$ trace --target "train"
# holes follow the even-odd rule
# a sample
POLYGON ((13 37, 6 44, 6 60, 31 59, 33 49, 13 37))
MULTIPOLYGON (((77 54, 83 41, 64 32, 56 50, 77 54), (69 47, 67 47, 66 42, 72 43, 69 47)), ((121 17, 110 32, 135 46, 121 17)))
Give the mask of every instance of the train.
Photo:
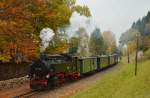
POLYGON ((30 78, 30 88, 34 90, 40 90, 47 89, 64 84, 67 81, 74 81, 78 80, 86 75, 93 74, 107 68, 117 64, 119 61, 119 57, 117 54, 109 55, 105 55, 90 57, 79 57, 73 56, 66 54, 57 54, 53 55, 44 55, 40 56, 40 58, 32 62, 32 63, 30 66, 29 76, 30 78))

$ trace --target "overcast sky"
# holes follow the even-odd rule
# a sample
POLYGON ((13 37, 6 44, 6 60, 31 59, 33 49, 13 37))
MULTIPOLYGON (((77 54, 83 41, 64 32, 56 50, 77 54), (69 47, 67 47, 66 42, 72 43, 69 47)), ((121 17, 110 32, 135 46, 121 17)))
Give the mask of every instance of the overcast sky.
POLYGON ((147 14, 147 13, 150 9, 150 0, 77 0, 77 3, 81 5, 86 5, 90 8, 93 18, 94 21, 97 26, 100 27, 101 31, 109 30, 115 33, 117 39, 119 39, 120 35, 130 27, 134 21, 135 21, 147 14))

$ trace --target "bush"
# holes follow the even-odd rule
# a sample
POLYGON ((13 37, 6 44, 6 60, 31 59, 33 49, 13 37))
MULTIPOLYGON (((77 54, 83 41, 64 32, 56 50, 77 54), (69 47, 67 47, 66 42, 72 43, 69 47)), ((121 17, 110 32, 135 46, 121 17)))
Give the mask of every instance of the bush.
POLYGON ((148 49, 145 53, 145 57, 146 55, 149 59, 150 57, 150 49, 148 49))
POLYGON ((0 61, 3 62, 9 62, 10 58, 9 56, 0 55, 0 61))

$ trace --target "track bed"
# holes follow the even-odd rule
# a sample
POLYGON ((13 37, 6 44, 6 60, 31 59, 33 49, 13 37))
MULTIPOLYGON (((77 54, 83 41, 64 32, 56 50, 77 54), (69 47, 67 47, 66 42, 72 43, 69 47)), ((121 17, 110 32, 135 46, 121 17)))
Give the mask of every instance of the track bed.
POLYGON ((101 80, 105 74, 108 74, 114 70, 117 70, 118 69, 118 65, 113 67, 112 67, 104 70, 95 74, 85 77, 79 80, 73 82, 67 83, 59 87, 56 87, 52 89, 44 91, 32 91, 27 83, 19 87, 20 88, 16 87, 17 88, 1 91, 0 92, 0 96, 2 96, 2 98, 65 98, 71 96, 77 92, 81 91, 82 90, 86 89, 92 85, 96 83, 96 82, 101 80))

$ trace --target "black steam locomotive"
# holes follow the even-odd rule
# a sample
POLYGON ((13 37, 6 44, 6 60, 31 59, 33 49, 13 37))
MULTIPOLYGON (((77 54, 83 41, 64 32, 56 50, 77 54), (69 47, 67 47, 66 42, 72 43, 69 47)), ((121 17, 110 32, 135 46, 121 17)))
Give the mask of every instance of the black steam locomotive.
POLYGON ((30 69, 30 74, 29 72, 30 80, 30 87, 33 89, 42 89, 54 87, 54 86, 63 84, 65 81, 69 81, 78 80, 80 77, 90 73, 96 72, 108 67, 114 65, 118 63, 118 55, 116 54, 107 56, 107 55, 93 57, 83 58, 75 57, 64 54, 60 54, 62 55, 44 55, 42 56, 31 64, 30 69))

